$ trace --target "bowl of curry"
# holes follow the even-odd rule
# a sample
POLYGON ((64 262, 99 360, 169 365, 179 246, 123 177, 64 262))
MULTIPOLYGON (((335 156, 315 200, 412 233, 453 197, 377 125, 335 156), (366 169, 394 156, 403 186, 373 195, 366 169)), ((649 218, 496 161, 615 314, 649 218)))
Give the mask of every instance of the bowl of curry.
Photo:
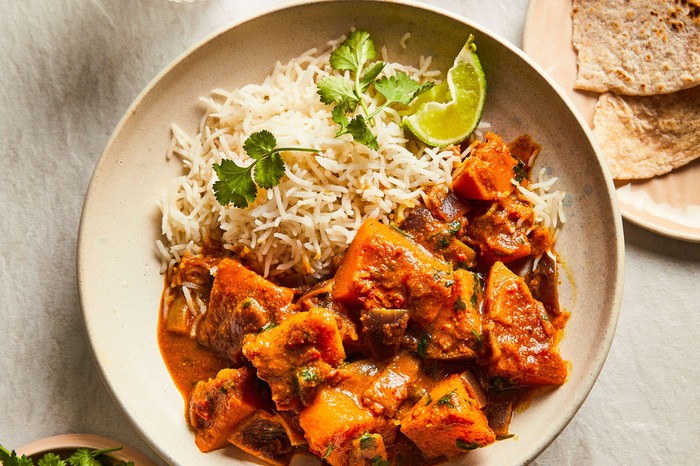
POLYGON ((95 360, 111 392, 155 451, 170 463, 191 465, 266 464, 523 464, 533 459, 562 431, 584 401, 604 363, 616 325, 622 290, 623 245, 621 222, 612 183, 585 125, 566 97, 521 51, 470 21, 435 8, 400 2, 347 1, 304 3, 275 10, 215 34, 177 59, 145 89, 116 129, 97 166, 86 197, 80 229, 78 272, 84 322, 95 360), (173 178, 182 175, 182 165, 164 157, 172 145, 170 126, 174 120, 196 133, 203 115, 196 101, 217 88, 235 88, 264 79, 276 61, 286 61, 313 47, 321 47, 354 29, 369 30, 397 61, 412 63, 429 54, 437 68, 448 70, 462 39, 474 34, 489 89, 481 128, 473 137, 448 149, 456 156, 447 182, 422 186, 419 202, 391 213, 390 222, 368 215, 322 277, 267 273, 256 265, 248 248, 227 247, 224 233, 212 233, 163 269, 155 239, 163 237, 162 218, 154 204, 173 178), (554 178, 561 193, 554 215, 567 220, 556 228, 542 219, 537 190, 554 178), (292 32, 283 26, 301 18, 317 26, 292 32), (419 46, 402 47, 407 31, 419 46), (115 199, 126 208, 113 209, 115 199))

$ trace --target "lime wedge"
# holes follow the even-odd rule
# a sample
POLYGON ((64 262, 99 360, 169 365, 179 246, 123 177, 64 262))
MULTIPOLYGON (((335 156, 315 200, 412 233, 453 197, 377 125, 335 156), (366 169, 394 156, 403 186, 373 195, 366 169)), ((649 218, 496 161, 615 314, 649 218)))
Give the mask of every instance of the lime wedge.
POLYGON ((443 147, 461 142, 471 135, 478 125, 483 113, 487 89, 485 76, 479 60, 472 46, 473 36, 470 36, 465 45, 457 56, 447 75, 447 80, 421 95, 411 104, 402 120, 402 125, 410 130, 418 139, 431 146, 443 147))

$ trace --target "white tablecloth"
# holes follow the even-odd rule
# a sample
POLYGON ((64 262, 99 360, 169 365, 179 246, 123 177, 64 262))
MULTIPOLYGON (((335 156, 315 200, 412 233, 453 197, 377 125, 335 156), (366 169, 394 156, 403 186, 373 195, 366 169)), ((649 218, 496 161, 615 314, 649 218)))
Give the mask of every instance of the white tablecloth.
MULTIPOLYGON (((0 2, 0 149, 4 168, 0 173, 0 313, 0 444, 13 449, 41 437, 72 432, 102 434, 154 455, 109 396, 92 361, 82 327, 75 273, 76 237, 82 203, 93 168, 116 123, 143 87, 172 59, 215 30, 285 2, 274 0, 208 0, 193 4, 172 3, 165 0, 5 0, 0 2)), ((666 239, 625 222, 626 261, 625 288, 621 317, 611 353, 596 386, 574 420, 535 463, 539 465, 588 465, 629 464, 700 465, 700 358, 700 245, 666 239)), ((427 1, 475 20, 520 46, 528 0, 432 0, 427 1)))

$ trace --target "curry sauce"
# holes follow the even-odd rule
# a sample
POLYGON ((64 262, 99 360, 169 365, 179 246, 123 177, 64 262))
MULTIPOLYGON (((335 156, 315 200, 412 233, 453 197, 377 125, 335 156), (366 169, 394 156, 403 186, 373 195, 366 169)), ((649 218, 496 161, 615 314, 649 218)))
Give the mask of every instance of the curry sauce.
POLYGON ((455 171, 454 190, 439 186, 428 188, 425 202, 408 211, 397 224, 387 225, 370 218, 363 223, 331 276, 320 282, 291 287, 264 277, 246 265, 245 258, 210 247, 200 256, 187 255, 167 276, 158 333, 162 356, 185 401, 186 415, 198 447, 204 452, 233 445, 269 464, 288 464, 295 453, 313 454, 332 465, 432 464, 511 437, 509 422, 516 406, 542 388, 565 384, 570 368, 556 348, 569 315, 559 307, 557 263, 552 232, 536 223, 533 205, 515 186, 527 187, 528 139, 518 138, 513 149, 494 133, 487 133, 485 142, 475 146, 473 158, 455 171))

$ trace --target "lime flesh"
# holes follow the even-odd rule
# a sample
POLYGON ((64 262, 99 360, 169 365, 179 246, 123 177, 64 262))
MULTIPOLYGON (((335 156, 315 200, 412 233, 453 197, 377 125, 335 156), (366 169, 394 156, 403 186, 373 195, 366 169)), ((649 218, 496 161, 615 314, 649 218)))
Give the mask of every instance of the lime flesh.
POLYGON ((486 79, 478 57, 472 48, 470 39, 459 53, 448 73, 447 80, 420 96, 412 103, 402 121, 402 125, 410 130, 418 139, 431 146, 443 147, 459 143, 471 135, 477 127, 482 116, 486 97, 486 79))

